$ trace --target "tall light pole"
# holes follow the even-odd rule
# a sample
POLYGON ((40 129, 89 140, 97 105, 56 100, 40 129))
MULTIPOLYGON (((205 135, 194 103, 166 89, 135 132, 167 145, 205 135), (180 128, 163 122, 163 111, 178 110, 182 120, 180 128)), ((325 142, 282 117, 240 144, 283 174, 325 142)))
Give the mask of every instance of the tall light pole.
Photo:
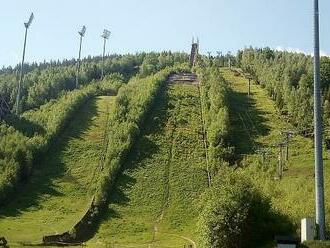
POLYGON ((227 55, 228 55, 228 64, 230 70, 231 68, 231 52, 229 51, 227 55))
POLYGON ((320 59, 319 36, 319 0, 314 0, 314 136, 315 158, 315 192, 316 214, 316 220, 318 235, 319 240, 325 240, 325 218, 324 195, 323 168, 322 140, 322 125, 321 100, 320 77, 320 59))
POLYGON ((25 29, 25 35, 24 39, 23 52, 21 66, 20 76, 18 85, 18 89, 16 103, 16 114, 19 115, 20 111, 20 102, 21 86, 23 82, 24 71, 24 67, 25 53, 26 49, 27 33, 28 29, 32 22, 34 18, 34 14, 32 12, 28 21, 29 22, 24 23, 25 29))
POLYGON ((82 43, 82 39, 84 36, 86 31, 86 27, 84 25, 80 31, 78 31, 78 33, 80 36, 80 40, 79 53, 77 65, 76 83, 76 88, 78 88, 79 80, 80 67, 81 53, 82 43))
POLYGON ((109 39, 111 32, 109 30, 105 29, 104 28, 103 34, 101 36, 103 39, 104 40, 103 45, 102 63, 101 74, 101 79, 103 79, 104 75, 104 60, 105 54, 106 40, 109 39))
POLYGON ((221 51, 217 51, 218 58, 219 66, 221 66, 222 56, 222 52, 221 51))
POLYGON ((209 51, 207 52, 208 56, 208 62, 211 66, 212 63, 211 58, 211 52, 209 51))

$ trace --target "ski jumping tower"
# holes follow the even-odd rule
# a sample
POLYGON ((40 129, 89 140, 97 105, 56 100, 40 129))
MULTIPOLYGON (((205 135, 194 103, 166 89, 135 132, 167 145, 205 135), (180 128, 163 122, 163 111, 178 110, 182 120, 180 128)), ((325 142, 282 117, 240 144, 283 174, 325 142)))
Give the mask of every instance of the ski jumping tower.
POLYGON ((199 51, 199 41, 197 37, 197 42, 194 42, 194 37, 192 40, 192 45, 190 57, 190 64, 192 67, 196 64, 199 51))

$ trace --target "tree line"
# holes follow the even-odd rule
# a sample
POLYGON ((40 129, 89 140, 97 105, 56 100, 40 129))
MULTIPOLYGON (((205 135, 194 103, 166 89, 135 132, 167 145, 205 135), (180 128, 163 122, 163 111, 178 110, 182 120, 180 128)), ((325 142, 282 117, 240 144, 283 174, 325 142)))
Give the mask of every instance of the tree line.
MULTIPOLYGON (((64 92, 73 90, 76 86, 75 80, 76 78, 76 66, 73 64, 66 65, 64 61, 63 64, 54 65, 50 63, 46 65, 42 64, 39 66, 25 66, 31 70, 25 75, 21 90, 21 107, 23 112, 30 109, 36 108, 44 104, 50 100, 60 97, 64 92)), ((105 75, 116 72, 121 74, 127 79, 138 72, 138 67, 142 62, 141 58, 129 55, 124 56, 118 56, 109 58, 105 62, 105 75)), ((0 74, 0 95, 9 105, 11 109, 15 110, 16 105, 15 104, 16 101, 19 70, 9 70, 0 74)), ((100 79, 101 71, 101 62, 92 60, 90 61, 87 60, 81 64, 81 71, 79 81, 80 86, 86 85, 93 80, 100 79)))
MULTIPOLYGON (((30 109, 36 108, 44 104, 50 100, 55 99, 65 92, 75 89, 76 85, 75 81, 76 77, 76 60, 71 60, 56 61, 28 64, 24 65, 24 71, 27 72, 24 78, 24 82, 21 89, 21 107, 23 112, 30 109)), ((174 64, 181 63, 187 60, 187 55, 183 53, 162 52, 160 53, 143 53, 123 55, 112 55, 105 58, 104 65, 104 74, 121 73, 127 82, 133 76, 139 73, 140 76, 147 76, 167 66, 173 66, 174 64)), ((15 106, 20 68, 17 66, 13 68, 11 67, 3 68, 0 72, 0 95, 9 105, 11 109, 15 110, 15 106)), ((93 80, 100 79, 101 75, 102 62, 101 57, 88 57, 82 60, 79 82, 80 85, 85 85, 93 80)))
POLYGON ((202 108, 202 115, 204 119, 204 127, 206 132, 206 136, 208 152, 208 159, 211 176, 216 174, 220 166, 229 161, 234 149, 230 147, 228 138, 230 125, 229 124, 228 95, 228 85, 222 76, 217 65, 207 65, 200 63, 196 70, 200 81, 200 92, 202 108))
MULTIPOLYGON (((238 52, 237 58, 238 64, 244 71, 250 74, 256 82, 266 89, 270 97, 274 100, 279 111, 288 117, 289 121, 294 125, 301 134, 308 135, 313 135, 313 66, 312 57, 308 55, 295 53, 275 51, 269 48, 258 49, 248 48, 238 52)), ((321 57, 321 85, 323 112, 323 122, 326 129, 330 128, 330 57, 321 57)), ((328 148, 330 148, 330 135, 328 131, 325 134, 325 141, 328 148)))

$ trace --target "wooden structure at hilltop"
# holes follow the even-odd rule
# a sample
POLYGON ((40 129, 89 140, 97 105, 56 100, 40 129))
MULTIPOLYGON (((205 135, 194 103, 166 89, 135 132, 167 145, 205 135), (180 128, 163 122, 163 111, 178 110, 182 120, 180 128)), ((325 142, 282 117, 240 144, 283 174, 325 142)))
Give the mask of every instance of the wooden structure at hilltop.
POLYGON ((197 43, 196 41, 195 43, 193 38, 192 43, 190 58, 190 66, 192 66, 192 67, 196 65, 197 60, 199 52, 199 41, 197 38, 197 43))
POLYGON ((198 79, 196 74, 190 73, 180 73, 178 74, 174 74, 170 76, 168 80, 169 84, 185 84, 198 85, 199 83, 198 79))
POLYGON ((10 108, 8 104, 4 98, 2 98, 4 97, 0 95, 0 120, 2 120, 6 114, 10 113, 10 108))

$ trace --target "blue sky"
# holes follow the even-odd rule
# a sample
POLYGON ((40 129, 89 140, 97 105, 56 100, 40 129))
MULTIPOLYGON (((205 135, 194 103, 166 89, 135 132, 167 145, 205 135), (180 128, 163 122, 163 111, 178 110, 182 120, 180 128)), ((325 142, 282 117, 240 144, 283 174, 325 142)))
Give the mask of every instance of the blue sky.
MULTIPOLYGON (((143 0, 12 0, 2 1, 0 11, 0 28, 1 32, 0 47, 0 65, 14 65, 20 62, 24 32, 23 22, 27 20, 31 11, 35 13, 35 19, 29 31, 26 58, 27 62, 76 57, 78 52, 78 30, 83 24, 87 26, 87 30, 83 45, 82 56, 101 54, 102 42, 100 36, 103 29, 108 27, 112 32, 112 36, 108 42, 107 53, 134 53, 140 51, 159 51, 163 50, 184 51, 189 52, 192 36, 199 37, 202 52, 229 51, 235 51, 250 45, 258 47, 269 46, 273 48, 297 50, 308 53, 312 52, 312 0, 143 0)), ((330 54, 330 0, 320 0, 321 32, 321 49, 323 54, 330 54)))

